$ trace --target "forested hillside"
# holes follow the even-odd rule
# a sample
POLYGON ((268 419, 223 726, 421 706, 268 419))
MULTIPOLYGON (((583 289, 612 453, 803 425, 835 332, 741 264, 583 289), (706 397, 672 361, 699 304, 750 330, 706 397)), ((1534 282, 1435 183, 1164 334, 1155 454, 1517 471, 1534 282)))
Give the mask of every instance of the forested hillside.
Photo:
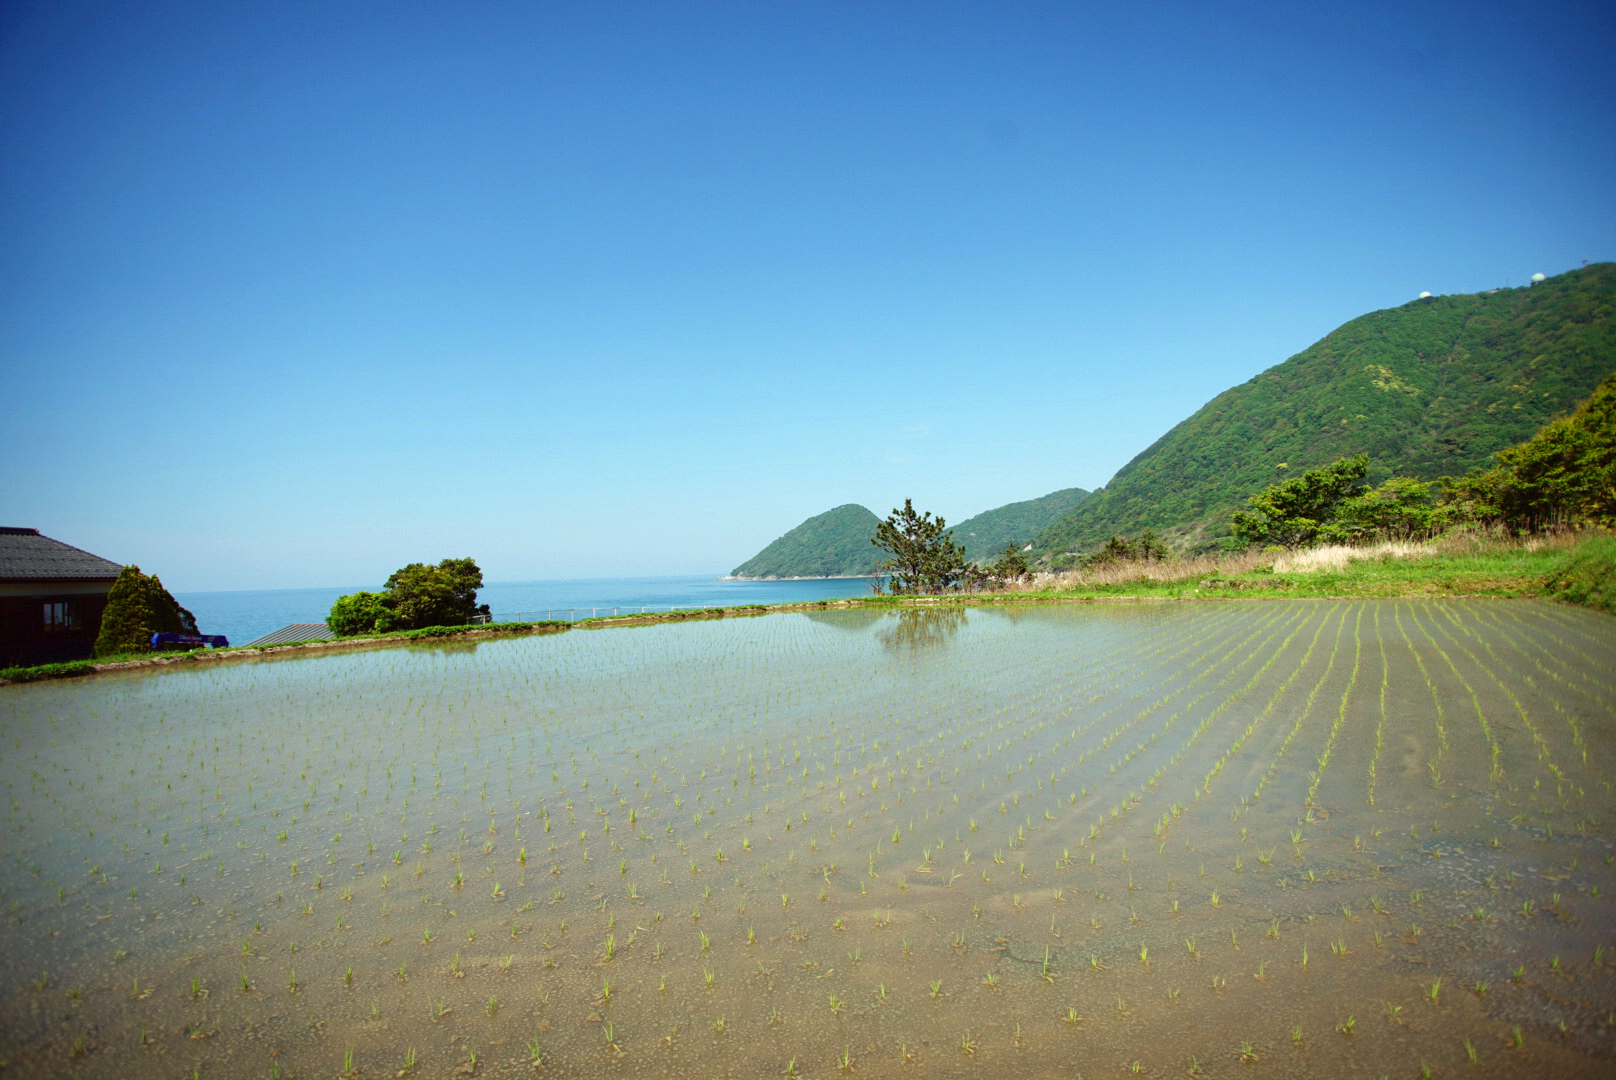
POLYGON ((755 556, 732 571, 731 576, 741 578, 845 577, 872 574, 885 553, 871 544, 880 520, 865 507, 855 504, 846 504, 804 521, 774 541, 755 556))
POLYGON ((1034 539, 1038 554, 1094 550, 1111 535, 1155 529, 1180 548, 1206 547, 1226 534, 1229 515, 1252 493, 1290 474, 1361 452, 1371 456, 1371 483, 1395 474, 1429 479, 1486 466, 1495 452, 1528 438, 1548 420, 1569 410, 1616 368, 1616 264, 1602 262, 1522 288, 1427 298, 1357 318, 1290 359, 1217 397, 1139 454, 1109 482, 1034 539))
POLYGON ((952 539, 964 546, 968 561, 990 560, 1001 553, 1008 544, 1023 546, 1052 524, 1077 507, 1091 493, 1081 488, 1068 488, 1038 498, 1009 504, 979 514, 949 529, 952 539))

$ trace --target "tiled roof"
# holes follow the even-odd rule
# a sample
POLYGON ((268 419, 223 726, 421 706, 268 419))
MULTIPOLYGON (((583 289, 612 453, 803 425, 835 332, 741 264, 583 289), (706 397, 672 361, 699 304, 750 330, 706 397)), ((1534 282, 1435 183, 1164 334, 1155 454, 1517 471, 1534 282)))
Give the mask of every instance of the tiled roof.
POLYGON ((279 630, 246 643, 249 646, 255 646, 331 639, 336 636, 324 622, 312 623, 292 624, 279 630))
POLYGON ((121 569, 119 564, 41 535, 36 529, 17 527, 0 527, 0 581, 69 580, 109 580, 117 577, 121 569))

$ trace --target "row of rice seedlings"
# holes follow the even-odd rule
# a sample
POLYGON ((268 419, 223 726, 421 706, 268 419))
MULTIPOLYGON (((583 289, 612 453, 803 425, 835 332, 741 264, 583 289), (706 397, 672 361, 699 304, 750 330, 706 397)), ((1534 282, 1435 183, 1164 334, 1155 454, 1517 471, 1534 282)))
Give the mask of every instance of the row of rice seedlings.
MULTIPOLYGON (((1245 684, 1232 691, 1193 728, 1185 741, 1168 760, 1164 768, 1170 772, 1184 760, 1193 746, 1221 715, 1244 697, 1288 648, 1311 613, 1309 608, 1306 612, 1297 612, 1273 630, 1260 644, 1246 652, 1245 658, 1229 669, 1209 693, 1216 693, 1263 655, 1274 638, 1285 635, 1245 684)), ((1098 840, 1105 823, 1103 819, 1098 823, 1091 825, 1085 841, 1092 845, 1098 840)), ((1118 816, 1113 807, 1112 819, 1118 816)), ((1226 659, 1238 650, 1231 650, 1226 659)))
POLYGON ((1273 782, 1286 758, 1292 743, 1301 732, 1312 712, 1320 692, 1334 669, 1335 659, 1339 649, 1339 640, 1344 628, 1345 618, 1344 613, 1337 625, 1337 636, 1324 671, 1309 692, 1291 727, 1270 760, 1251 796, 1252 804, 1260 801, 1267 789, 1273 782))
POLYGON ((1432 719, 1437 731, 1437 750, 1427 761, 1427 768, 1433 787, 1441 789, 1443 774, 1443 760, 1449 749, 1449 743, 1442 697, 1425 663, 1403 623, 1402 603, 1398 603, 1393 609, 1395 622, 1402 640, 1410 655, 1415 661, 1432 701, 1432 719))
POLYGON ((1378 700, 1378 717, 1375 730, 1374 752, 1367 770, 1366 801, 1369 805, 1374 806, 1379 765, 1384 745, 1384 735, 1387 716, 1386 700, 1390 681, 1390 672, 1385 649, 1385 639, 1381 630, 1381 606, 1376 604, 1374 612, 1374 634, 1380 659, 1381 673, 1378 700))
POLYGON ((1314 820, 1317 792, 1327 770, 1342 725, 1345 721, 1349 699, 1358 679, 1362 654, 1361 627, 1363 610, 1360 605, 1356 612, 1354 627, 1354 657, 1348 685, 1344 689, 1336 717, 1332 724, 1323 750, 1317 758, 1317 770, 1310 775, 1311 780, 1304 806, 1304 820, 1309 823, 1314 820))
MULTIPOLYGON (((1210 793, 1212 783, 1223 770, 1231 758, 1238 754, 1248 739, 1273 712, 1275 707, 1306 668, 1320 639, 1330 620, 1328 615, 1320 619, 1318 627, 1299 661, 1270 697, 1263 709, 1249 721, 1241 734, 1213 763, 1201 780, 1202 793, 1210 793)), ((1293 730, 1298 730, 1312 708, 1317 693, 1333 670, 1345 621, 1344 608, 1337 619, 1336 635, 1331 647, 1325 670, 1309 695, 1293 730)), ((1279 762, 1277 756, 1270 768, 1270 775, 1279 762)), ((1282 746, 1281 753, 1290 744, 1288 739, 1282 746)), ((1261 786, 1253 796, 1260 796, 1261 786)))
POLYGON ((1469 697, 1477 723, 1489 752, 1489 776, 1496 789, 1503 777, 1501 758, 1502 748, 1495 736, 1474 688, 1466 681, 1453 661, 1420 619, 1415 611, 1411 616, 1411 622, 1441 658, 1451 673, 1469 697))
MULTIPOLYGON (((1561 673, 1545 666, 1539 656, 1527 652, 1511 633, 1499 632, 1497 637, 1513 651, 1519 661, 1531 664, 1538 673, 1557 684, 1552 692, 1545 692, 1531 674, 1520 668, 1515 668, 1513 672, 1542 699, 1547 701, 1571 732, 1573 743, 1583 764, 1588 764, 1588 750, 1579 721, 1574 713, 1566 709, 1561 700, 1562 696, 1570 697, 1578 692, 1561 673)), ((1494 618, 1489 624, 1498 631, 1502 625, 1494 618)))
MULTIPOLYGON (((1553 759, 1552 749, 1516 696, 1498 676, 1492 665, 1483 664, 1464 642, 1454 637, 1448 625, 1452 620, 1451 613, 1444 610, 1440 613, 1449 617, 1434 624, 1451 645, 1463 653, 1473 666, 1484 672, 1493 683, 1508 699, 1531 736, 1538 751, 1538 758, 1558 783, 1564 783, 1566 778, 1553 759)), ((1486 650, 1496 663, 1497 659, 1489 646, 1486 650)))

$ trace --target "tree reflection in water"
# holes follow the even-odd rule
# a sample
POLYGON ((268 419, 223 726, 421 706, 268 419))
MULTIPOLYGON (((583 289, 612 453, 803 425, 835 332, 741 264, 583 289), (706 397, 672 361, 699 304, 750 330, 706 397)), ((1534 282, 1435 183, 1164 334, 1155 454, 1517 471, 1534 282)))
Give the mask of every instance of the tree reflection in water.
POLYGON ((883 645, 890 649, 900 649, 917 651, 934 648, 948 644, 966 620, 965 608, 957 606, 932 607, 903 609, 896 613, 896 624, 888 621, 878 633, 883 645))

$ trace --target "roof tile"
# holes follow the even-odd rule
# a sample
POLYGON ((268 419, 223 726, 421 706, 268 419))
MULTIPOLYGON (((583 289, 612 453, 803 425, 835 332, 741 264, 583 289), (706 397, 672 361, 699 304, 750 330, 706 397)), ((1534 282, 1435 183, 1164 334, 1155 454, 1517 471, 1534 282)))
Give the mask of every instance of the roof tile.
POLYGON ((0 581, 67 580, 111 580, 117 577, 122 568, 119 564, 39 534, 36 529, 16 527, 0 527, 0 581))

